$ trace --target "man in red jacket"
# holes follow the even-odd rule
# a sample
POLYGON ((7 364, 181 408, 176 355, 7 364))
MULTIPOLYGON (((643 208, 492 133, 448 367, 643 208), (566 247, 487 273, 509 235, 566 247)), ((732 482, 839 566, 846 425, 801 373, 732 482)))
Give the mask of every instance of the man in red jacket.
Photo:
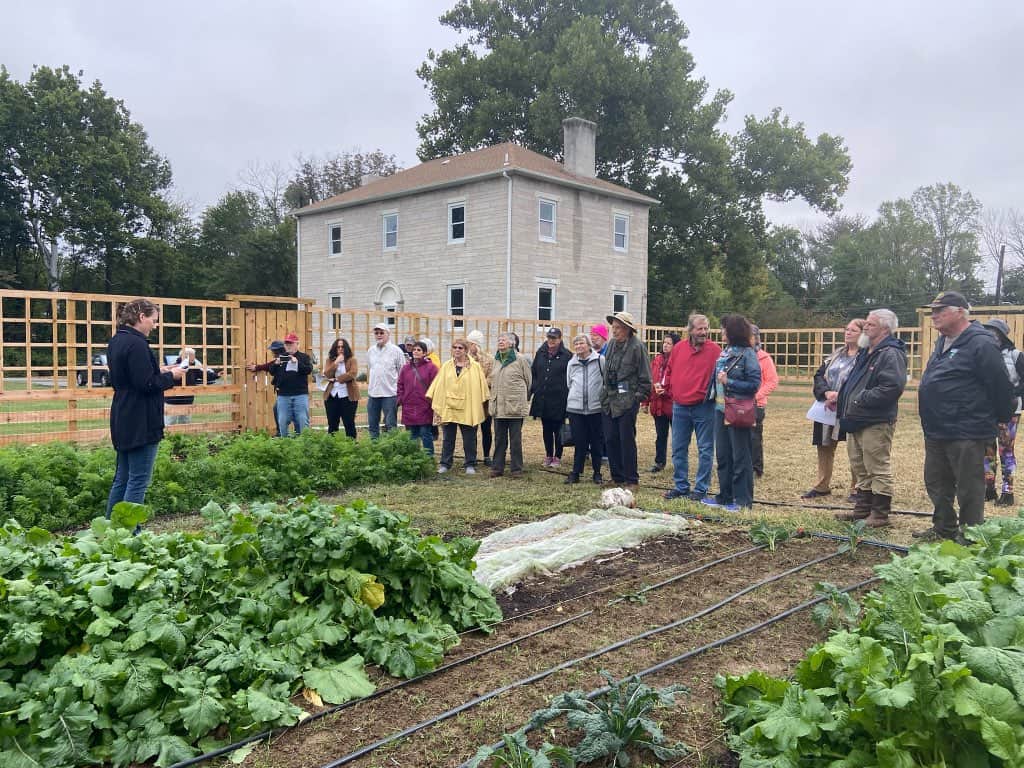
POLYGON ((663 494, 666 499, 686 497, 699 502, 706 495, 710 484, 714 451, 714 400, 709 398, 711 377, 722 348, 717 344, 708 340, 709 320, 704 314, 692 314, 688 321, 688 338, 673 347, 667 366, 666 385, 673 402, 672 415, 672 451, 674 470, 674 488, 663 494), (689 479, 688 454, 692 433, 696 433, 698 452, 698 468, 692 492, 689 479))

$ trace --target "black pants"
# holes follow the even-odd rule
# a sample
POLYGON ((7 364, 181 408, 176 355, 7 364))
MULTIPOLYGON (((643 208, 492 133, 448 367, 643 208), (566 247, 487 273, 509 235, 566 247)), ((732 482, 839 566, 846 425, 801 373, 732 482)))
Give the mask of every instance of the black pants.
POLYGON ((512 472, 523 472, 523 461, 522 438, 523 418, 495 418, 494 423, 494 452, 492 462, 492 472, 500 474, 504 471, 506 450, 510 453, 510 468, 512 472))
POLYGON ((656 431, 655 452, 655 456, 654 463, 659 466, 665 467, 667 459, 667 443, 672 422, 672 413, 665 415, 653 416, 656 431))
POLYGON ((561 458, 563 453, 563 447, 561 441, 561 427, 565 419, 542 419, 542 432, 545 449, 545 456, 561 458))
POLYGON ((568 416, 574 442, 574 457, 572 473, 578 476, 582 474, 588 452, 590 456, 594 476, 600 476, 602 461, 603 434, 603 415, 599 412, 594 414, 587 414, 569 413, 568 416))
POLYGON ((933 527, 942 534, 950 538, 957 533, 958 527, 980 524, 984 519, 984 453, 987 440, 936 440, 925 438, 924 480, 927 492, 934 506, 933 527), (954 497, 959 503, 959 521, 953 505, 954 497))
POLYGON ((338 432, 339 423, 343 423, 346 436, 356 439, 355 416, 358 403, 348 398, 329 397, 324 401, 328 424, 328 434, 338 432))
POLYGON ((475 466, 477 458, 476 454, 477 448, 476 427, 452 422, 441 423, 442 439, 442 448, 439 464, 450 469, 453 463, 456 432, 461 430, 464 455, 464 463, 465 467, 475 466))
POLYGON ((485 459, 491 456, 492 442, 492 428, 493 418, 488 415, 484 421, 480 425, 481 440, 483 457, 485 459))
POLYGON ((637 404, 620 416, 615 418, 608 414, 603 414, 603 427, 606 453, 613 482, 621 484, 638 484, 639 480, 637 461, 636 432, 636 422, 639 405, 637 404))
POLYGON ((756 422, 751 434, 751 446, 753 470, 757 476, 761 476, 764 471, 763 440, 763 425, 766 413, 765 407, 756 406, 756 422))

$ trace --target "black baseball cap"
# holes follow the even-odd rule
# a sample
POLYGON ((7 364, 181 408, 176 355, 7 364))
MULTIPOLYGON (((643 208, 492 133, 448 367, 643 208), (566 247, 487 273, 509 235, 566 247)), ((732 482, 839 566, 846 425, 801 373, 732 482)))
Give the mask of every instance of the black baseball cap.
POLYGON ((970 305, 966 299, 961 293, 954 291, 945 291, 938 294, 932 302, 928 306, 933 309, 938 309, 948 307, 956 307, 966 309, 970 309, 970 305))

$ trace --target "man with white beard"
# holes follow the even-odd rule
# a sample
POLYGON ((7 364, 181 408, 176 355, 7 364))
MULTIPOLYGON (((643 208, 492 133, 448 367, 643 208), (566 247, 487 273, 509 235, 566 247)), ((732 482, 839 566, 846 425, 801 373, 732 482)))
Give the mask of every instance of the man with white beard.
POLYGON ((877 528, 888 526, 893 492, 893 473, 891 461, 892 443, 899 400, 905 388, 907 376, 907 359, 904 343, 893 335, 899 326, 897 316, 889 309, 877 309, 868 314, 859 342, 861 349, 853 368, 839 391, 837 413, 840 425, 848 434, 847 447, 852 472, 855 478, 857 501, 851 513, 837 515, 838 519, 851 520, 864 519, 868 526, 877 528))

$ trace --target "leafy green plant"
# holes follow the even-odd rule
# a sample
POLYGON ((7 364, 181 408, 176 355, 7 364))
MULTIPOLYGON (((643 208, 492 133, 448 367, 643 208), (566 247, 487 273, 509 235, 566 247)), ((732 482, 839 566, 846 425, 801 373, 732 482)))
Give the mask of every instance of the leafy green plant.
POLYGON ((525 735, 520 732, 512 734, 505 734, 502 738, 502 744, 499 748, 482 747, 468 765, 472 767, 487 765, 496 768, 554 768, 558 766, 565 768, 575 768, 576 762, 568 749, 545 743, 539 748, 535 750, 528 746, 525 735))
POLYGON ((755 524, 750 530, 750 537, 753 543, 760 545, 766 546, 770 552, 775 552, 779 544, 789 539, 791 535, 789 529, 784 526, 778 526, 770 525, 767 520, 762 519, 759 523, 755 524))
POLYGON ((288 698, 301 690, 335 704, 371 693, 374 688, 363 669, 365 656, 398 675, 409 675, 432 668, 457 640, 456 631, 495 624, 501 615, 492 595, 471 576, 477 543, 463 539, 447 543, 412 529, 408 518, 360 502, 344 508, 321 504, 311 497, 284 504, 254 504, 246 511, 209 504, 202 511, 209 525, 200 533, 132 534, 147 510, 139 505, 119 503, 110 522, 99 517, 86 531, 64 537, 9 521, 0 531, 0 763, 13 768, 109 763, 119 766, 152 761, 162 767, 268 727, 295 724, 304 714, 288 698))
MULTIPOLYGON (((376 441, 352 441, 309 429, 296 438, 280 439, 257 433, 238 435, 203 435, 173 434, 161 443, 147 499, 155 514, 180 513, 199 509, 212 498, 222 503, 283 499, 383 481, 401 483, 425 477, 432 468, 431 458, 403 431, 394 431, 376 441)), ((0 449, 0 520, 12 517, 24 526, 56 530, 79 525, 103 514, 115 467, 115 453, 112 448, 77 448, 64 442, 35 446, 0 449)))
POLYGON ((883 586, 866 597, 863 617, 857 627, 832 634, 827 641, 811 648, 789 681, 758 673, 717 678, 716 684, 722 689, 726 724, 733 730, 728 742, 739 755, 741 768, 770 765, 821 768, 868 766, 972 766, 998 768, 1024 768, 1024 618, 1024 518, 995 518, 971 530, 977 544, 968 548, 952 542, 915 547, 908 555, 875 568, 883 586))
POLYGON ((866 528, 866 524, 864 520, 857 520, 844 526, 844 534, 847 540, 842 543, 839 548, 839 552, 846 552, 850 554, 855 554, 864 536, 866 528))
POLYGON ((820 603, 813 608, 811 614, 812 619, 821 629, 841 629, 851 627, 857 623, 860 611, 860 606, 848 592, 842 592, 833 584, 826 582, 820 582, 815 585, 815 597, 827 598, 824 602, 820 603))

